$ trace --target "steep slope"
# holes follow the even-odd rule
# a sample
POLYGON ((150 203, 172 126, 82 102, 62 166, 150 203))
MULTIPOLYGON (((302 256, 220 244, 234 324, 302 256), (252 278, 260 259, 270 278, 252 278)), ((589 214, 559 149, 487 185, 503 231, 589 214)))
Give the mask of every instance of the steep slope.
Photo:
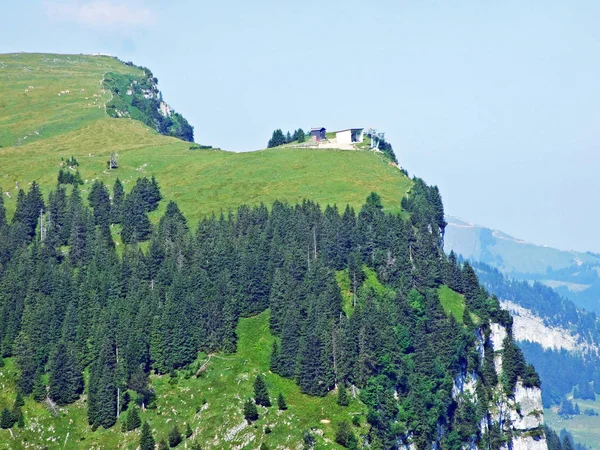
POLYGON ((1 393, 1 445, 12 448, 46 445, 66 447, 137 448, 139 436, 137 415, 151 422, 153 435, 163 440, 175 424, 186 434, 186 448, 196 442, 207 448, 255 448, 262 443, 278 448, 354 448, 365 443, 374 448, 442 448, 546 449, 538 376, 514 344, 511 318, 481 286, 469 265, 446 259, 441 246, 445 224, 440 192, 417 178, 410 180, 384 159, 371 152, 280 149, 242 154, 205 149, 159 134, 134 120, 102 116, 43 135, 31 143, 15 142, 0 151, 10 196, 3 195, 11 221, 7 222, 0 204, 0 337, 5 366, 0 375, 6 388, 1 393), (251 387, 256 375, 262 375, 272 401, 279 391, 288 398, 288 410, 267 405, 251 387), (59 170, 81 174, 82 188, 53 187, 59 170), (110 171, 105 163, 113 152, 120 167, 110 171), (122 178, 128 194, 123 198, 114 179, 122 178), (210 214, 246 204, 218 218, 210 214))

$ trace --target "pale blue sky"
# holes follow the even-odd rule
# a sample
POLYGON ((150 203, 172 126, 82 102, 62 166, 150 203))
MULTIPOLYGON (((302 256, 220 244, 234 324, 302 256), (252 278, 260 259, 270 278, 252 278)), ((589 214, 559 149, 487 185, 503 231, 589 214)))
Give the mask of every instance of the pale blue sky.
POLYGON ((565 248, 600 251, 597 228, 600 218, 596 201, 600 180, 597 174, 600 163, 600 2, 591 1, 452 1, 308 1, 288 2, 276 1, 33 0, 2 5, 0 52, 106 52, 148 67, 158 76, 165 99, 195 125, 196 141, 238 151, 264 148, 273 128, 373 126, 386 132, 402 166, 440 188, 447 212, 537 243, 565 248))

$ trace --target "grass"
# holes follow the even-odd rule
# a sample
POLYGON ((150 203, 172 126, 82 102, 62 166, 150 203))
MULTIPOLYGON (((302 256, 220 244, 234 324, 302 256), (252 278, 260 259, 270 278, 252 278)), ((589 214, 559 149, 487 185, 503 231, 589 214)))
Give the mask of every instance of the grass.
POLYGON ((438 290, 438 296, 442 305, 444 309, 447 314, 452 314, 458 323, 463 323, 463 315, 465 307, 465 301, 463 295, 460 294, 454 291, 446 285, 442 285, 438 290))
MULTIPOLYGON (((296 448, 301 441, 305 431, 311 430, 317 438, 317 448, 342 448, 334 443, 336 426, 342 420, 351 420, 354 415, 362 415, 362 428, 354 427, 354 433, 365 431, 365 407, 356 399, 347 407, 340 407, 333 392, 322 398, 302 394, 294 381, 282 378, 268 370, 271 347, 274 339, 268 328, 269 311, 257 316, 243 319, 239 323, 237 331, 239 337, 237 353, 232 355, 211 355, 207 371, 199 378, 187 377, 181 372, 174 383, 170 376, 152 376, 152 384, 158 394, 157 407, 140 413, 142 420, 150 423, 156 439, 165 438, 175 422, 184 432, 186 423, 190 423, 195 439, 201 443, 203 448, 225 449, 230 448, 255 449, 264 441, 272 448, 296 448), (251 426, 243 426, 242 404, 252 393, 254 378, 261 372, 265 377, 273 405, 269 408, 259 407, 260 419, 251 426), (275 403, 279 392, 283 393, 289 408, 285 411, 279 411, 275 403), (273 430, 269 433, 264 432, 267 425, 273 430)), ((82 401, 61 410, 60 417, 54 418, 44 407, 28 398, 24 409, 25 429, 13 428, 14 440, 8 430, 0 430, 0 449, 19 449, 45 445, 67 449, 90 448, 109 448, 134 449, 138 446, 140 430, 126 433, 119 431, 126 415, 122 414, 117 424, 110 430, 99 429, 93 433, 87 424, 86 409, 82 401)), ((16 372, 12 359, 6 359, 7 365, 0 372, 0 382, 3 388, 0 394, 0 407, 12 405, 16 372)), ((205 355, 199 355, 199 364, 209 358, 205 355)))
MULTIPOLYGON (((88 108, 84 97, 101 91, 100 81, 105 72, 127 73, 138 70, 123 64, 114 58, 71 55, 12 54, 0 56, 0 186, 12 195, 3 197, 10 218, 15 208, 17 185, 25 190, 34 179, 41 185, 45 193, 56 184, 56 177, 62 160, 74 155, 80 163, 79 171, 86 183, 82 188, 85 192, 95 178, 111 185, 118 176, 129 189, 137 177, 156 175, 166 200, 176 200, 192 224, 204 216, 235 208, 241 204, 257 205, 262 202, 268 205, 277 200, 295 203, 309 198, 323 205, 338 204, 342 209, 347 203, 358 209, 371 191, 379 192, 387 212, 399 212, 401 199, 411 186, 411 181, 398 170, 373 152, 283 148, 243 153, 235 153, 218 150, 189 150, 190 143, 158 134, 140 122, 129 119, 113 119, 106 116, 103 108, 88 108), (106 163, 112 151, 118 155, 119 169, 108 172, 106 163), (70 88, 71 95, 58 97, 55 92, 70 88), (24 89, 31 85, 35 87, 25 95, 24 89)), ((101 104, 111 94, 102 94, 101 104)), ((160 208, 154 219, 163 212, 160 208)))
POLYGON ((600 416, 587 416, 583 414, 584 410, 590 408, 594 409, 600 413, 600 401, 597 397, 595 401, 578 399, 573 401, 578 403, 581 411, 581 415, 575 416, 571 419, 565 419, 557 415, 558 407, 544 408, 544 419, 546 423, 557 432, 564 428, 571 432, 575 440, 580 443, 585 444, 594 449, 600 449, 600 416))

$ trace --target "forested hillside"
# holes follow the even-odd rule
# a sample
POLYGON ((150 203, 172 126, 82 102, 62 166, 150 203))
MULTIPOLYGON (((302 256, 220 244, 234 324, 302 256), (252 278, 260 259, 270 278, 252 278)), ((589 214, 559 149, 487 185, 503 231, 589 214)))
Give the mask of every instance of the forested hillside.
MULTIPOLYGON (((243 206, 225 216, 206 218, 193 233, 176 204, 170 201, 157 226, 151 224, 146 214, 156 208, 161 198, 158 181, 141 178, 126 196, 118 182, 112 188, 112 202, 108 188, 98 181, 91 187, 87 208, 76 184, 69 194, 61 185, 45 200, 35 182, 27 193, 20 191, 15 215, 9 224, 0 208, 0 324, 3 357, 18 369, 17 391, 4 394, 3 428, 12 428, 17 436, 25 435, 37 409, 24 407, 23 396, 53 407, 86 401, 89 430, 114 428, 119 414, 125 411, 134 423, 122 426, 137 428, 142 421, 163 422, 154 411, 163 403, 156 374, 169 374, 173 380, 193 367, 199 352, 227 354, 237 351, 236 325, 240 319, 270 310, 270 330, 275 335, 270 368, 281 377, 294 379, 302 392, 311 396, 329 396, 336 386, 341 404, 346 395, 357 394, 366 409, 367 426, 355 429, 341 421, 334 439, 350 448, 363 441, 375 448, 391 448, 403 441, 424 449, 439 441, 449 449, 474 440, 494 449, 516 437, 512 430, 495 421, 486 401, 500 394, 512 397, 518 384, 539 387, 539 379, 510 338, 510 316, 480 287, 472 267, 445 260, 440 241, 445 224, 439 192, 416 179, 410 196, 401 201, 410 218, 383 213, 380 197, 372 193, 358 213, 352 209, 322 208, 308 200, 295 206, 277 202, 271 208, 243 206), (465 297, 461 321, 445 313, 436 291, 445 283, 465 297), (506 326, 501 379, 494 368, 489 320, 506 326), (471 373, 476 390, 457 394, 452 384, 471 373), (368 268, 387 289, 359 288, 368 268), (350 296, 342 294, 335 276, 343 270, 351 281, 350 296), (126 247, 120 257, 111 234, 118 228, 126 247)), ((261 410, 268 408, 260 387, 252 403, 236 400, 238 411, 254 422, 254 401, 261 410)), ((210 446, 200 418, 188 435, 201 446, 210 446)), ((134 449, 138 438, 124 432, 123 443, 134 449)), ((536 439, 543 435, 541 429, 526 430, 536 439)), ((306 430, 310 447, 312 430, 306 430)), ((68 407, 61 420, 69 419, 68 407)))

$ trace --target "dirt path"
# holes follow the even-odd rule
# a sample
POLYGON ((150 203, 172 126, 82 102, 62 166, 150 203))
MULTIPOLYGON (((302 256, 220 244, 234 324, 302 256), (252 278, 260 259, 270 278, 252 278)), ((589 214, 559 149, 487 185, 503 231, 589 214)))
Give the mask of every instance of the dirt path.
MULTIPOLYGON (((104 103, 104 109, 106 115, 107 113, 107 103, 111 101, 114 97, 112 92, 110 89, 109 94, 110 92, 110 98, 105 102, 104 103)), ((101 84, 102 89, 104 89, 104 86, 105 76, 107 72, 104 72, 100 81, 100 86, 101 84)))

